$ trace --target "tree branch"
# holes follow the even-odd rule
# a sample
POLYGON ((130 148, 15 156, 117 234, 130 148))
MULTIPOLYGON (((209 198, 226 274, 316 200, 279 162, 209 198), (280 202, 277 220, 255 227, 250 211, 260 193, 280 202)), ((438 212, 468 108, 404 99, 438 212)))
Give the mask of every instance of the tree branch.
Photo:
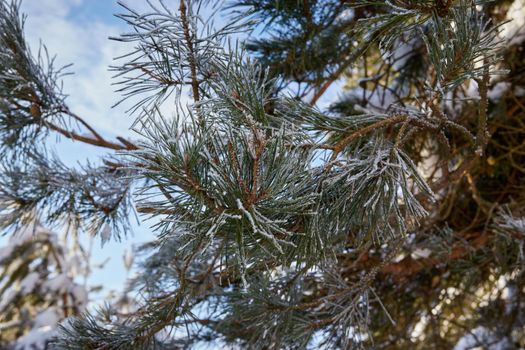
POLYGON ((181 20, 184 32, 185 40, 190 54, 188 58, 189 62, 190 69, 192 82, 192 92, 195 102, 200 102, 199 83, 197 77, 197 73, 195 55, 194 48, 191 36, 190 29, 187 17, 187 8, 185 0, 180 0, 180 8, 179 6, 181 20))
POLYGON ((108 141, 102 138, 93 138, 81 135, 72 131, 67 130, 47 121, 43 120, 43 124, 48 128, 59 133, 67 138, 85 143, 96 146, 116 150, 134 150, 139 148, 130 142, 127 140, 128 145, 123 145, 108 141))

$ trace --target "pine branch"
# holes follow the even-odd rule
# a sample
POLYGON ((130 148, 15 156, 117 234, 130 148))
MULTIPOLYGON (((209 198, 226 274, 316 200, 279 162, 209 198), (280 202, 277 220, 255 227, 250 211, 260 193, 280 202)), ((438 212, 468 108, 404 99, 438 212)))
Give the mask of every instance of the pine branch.
POLYGON ((77 141, 96 146, 116 150, 135 150, 138 148, 134 144, 122 138, 122 144, 119 144, 105 140, 104 138, 98 137, 93 138, 81 135, 73 131, 69 131, 49 122, 45 121, 42 123, 51 130, 55 131, 67 138, 77 141))
MULTIPOLYGON (((163 1, 151 2, 143 14, 121 3, 125 13, 119 15, 133 30, 116 39, 134 46, 114 69, 123 99, 136 98, 129 112, 138 114, 133 127, 141 139, 135 143, 119 137, 114 141, 105 138, 86 121, 69 110, 57 83, 61 75, 44 59, 31 57, 25 43, 17 9, 0 0, 0 44, 6 54, 0 53, 0 133, 4 147, 28 147, 50 130, 78 141, 122 152, 124 157, 107 159, 105 167, 69 168, 43 153, 26 164, 19 160, 7 165, 0 183, 0 222, 8 229, 37 216, 53 225, 75 216, 78 226, 104 236, 125 231, 133 200, 142 214, 158 219, 152 230, 158 237, 141 249, 144 257, 128 291, 140 293, 139 308, 125 313, 109 308, 64 322, 55 344, 64 348, 184 348, 209 339, 252 348, 367 347, 374 340, 377 348, 393 348, 434 346, 452 348, 463 332, 512 311, 517 323, 522 312, 511 295, 521 295, 521 288, 502 298, 501 286, 511 281, 523 286, 524 260, 521 180, 525 129, 519 95, 519 64, 511 84, 491 86, 491 77, 499 73, 502 44, 495 26, 487 20, 494 8, 480 1, 370 1, 302 1, 244 0, 231 3, 237 15, 260 21, 246 47, 256 59, 226 42, 232 33, 254 27, 233 24, 217 29, 199 14, 200 2, 181 1, 174 12, 163 1), (315 105, 335 81, 344 77, 347 91, 336 107, 320 110, 315 105), (193 105, 180 107, 181 93, 191 92, 193 105), (174 119, 160 112, 175 99, 174 119), (162 342, 157 335, 167 331, 177 336, 162 342), (483 290, 489 293, 485 306, 480 300, 483 290), (504 202, 509 214, 499 213, 504 202), (456 318, 459 308, 465 317, 456 318), (505 85, 505 94, 496 94, 505 85)), ((509 51, 518 58, 522 54, 512 45, 509 51)), ((523 327, 521 323, 507 328, 515 332, 523 327)))

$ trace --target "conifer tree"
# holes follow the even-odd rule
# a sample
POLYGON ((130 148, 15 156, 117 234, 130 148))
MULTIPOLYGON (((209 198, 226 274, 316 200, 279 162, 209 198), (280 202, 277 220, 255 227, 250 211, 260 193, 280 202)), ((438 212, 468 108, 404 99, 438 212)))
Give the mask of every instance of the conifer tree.
POLYGON ((54 228, 66 224, 104 240, 125 238, 135 210, 141 219, 157 218, 150 243, 142 247, 138 276, 130 282, 129 291, 137 294, 137 306, 124 312, 108 307, 65 320, 52 347, 67 349, 111 349, 188 348, 204 343, 217 347, 228 345, 259 349, 303 348, 458 349, 477 347, 515 349, 525 346, 523 240, 525 236, 524 147, 525 132, 524 1, 444 0, 239 0, 223 2, 217 11, 230 14, 230 23, 220 28, 199 11, 213 3, 205 1, 150 1, 148 10, 140 13, 122 2, 121 18, 131 29, 116 39, 131 49, 112 66, 122 103, 128 104, 137 138, 108 140, 70 109, 60 84, 63 74, 45 55, 34 56, 25 41, 18 1, 0 0, 0 148, 3 154, 0 181, 0 225, 6 234, 37 221, 54 228), (53 134, 117 152, 101 163, 71 169, 40 142, 53 134), (245 42, 235 43, 233 37, 240 32, 251 34, 245 42), (340 97, 325 104, 328 94, 340 97))
POLYGON ((43 349, 48 346, 55 333, 59 321, 71 315, 78 315, 85 311, 87 304, 88 289, 83 280, 89 273, 89 269, 87 252, 83 251, 78 243, 73 246, 67 246, 64 241, 55 234, 37 225, 18 232, 9 238, 8 244, 0 249, 0 348, 31 349, 43 349))

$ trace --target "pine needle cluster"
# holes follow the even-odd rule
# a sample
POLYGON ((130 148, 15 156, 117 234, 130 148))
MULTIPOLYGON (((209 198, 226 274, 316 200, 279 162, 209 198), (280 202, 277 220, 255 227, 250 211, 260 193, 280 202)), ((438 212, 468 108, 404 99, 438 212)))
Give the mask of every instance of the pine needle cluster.
POLYGON ((200 13, 210 2, 181 0, 173 7, 165 1, 148 1, 149 9, 142 14, 122 2, 122 14, 116 15, 130 26, 130 31, 115 39, 132 48, 112 66, 122 103, 129 104, 137 140, 106 139, 69 108, 61 87, 62 73, 41 49, 35 58, 23 36, 23 21, 17 1, 0 0, 0 150, 5 151, 0 179, 0 226, 5 233, 37 219, 50 226, 68 224, 105 240, 127 235, 131 215, 156 219, 152 241, 141 249, 145 255, 129 288, 139 295, 139 308, 123 315, 110 307, 64 321, 54 343, 58 349, 108 349, 187 348, 204 342, 262 349, 299 348, 443 349, 462 343, 474 345, 507 344, 509 349, 525 345, 523 254, 524 155, 525 113, 523 102, 525 79, 523 42, 503 35, 508 1, 454 0, 419 1, 251 0, 226 2, 218 11, 228 11, 232 22, 220 28, 200 13), (118 152, 100 164, 71 169, 38 142, 50 133, 118 152), (322 101, 344 81, 346 91, 328 105, 322 101), (231 40, 242 31, 251 33, 246 41, 235 45, 231 40))

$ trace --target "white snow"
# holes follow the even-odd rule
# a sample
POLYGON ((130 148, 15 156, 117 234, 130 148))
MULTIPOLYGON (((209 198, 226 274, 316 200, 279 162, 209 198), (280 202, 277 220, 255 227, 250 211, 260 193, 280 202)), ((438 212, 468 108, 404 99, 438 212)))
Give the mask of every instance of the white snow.
POLYGON ((12 254, 13 249, 12 245, 8 245, 4 247, 1 247, 0 250, 0 261, 4 260, 6 258, 12 254))
POLYGON ((430 318, 429 318, 428 314, 423 314, 413 328, 411 335, 410 335, 412 339, 416 340, 424 336, 424 331, 428 324, 430 318))
POLYGON ((491 332, 484 327, 480 326, 475 328, 460 339, 456 345, 453 350, 460 350, 475 349, 482 348, 488 350, 503 350, 511 348, 511 343, 508 338, 504 337, 499 339, 491 332))
POLYGON ((67 290, 71 282, 70 278, 66 275, 64 274, 60 274, 44 282, 44 287, 50 290, 50 291, 63 292, 67 290))
POLYGON ((55 308, 50 308, 43 311, 37 315, 34 319, 34 328, 39 328, 47 326, 54 327, 59 323, 60 317, 57 312, 55 308))
POLYGON ((23 336, 18 339, 15 345, 15 350, 25 350, 44 349, 48 340, 55 335, 56 330, 49 326, 39 328, 35 328, 23 336))
POLYGON ((21 281, 20 286, 20 291, 24 294, 30 293, 34 288, 36 284, 39 280, 40 279, 40 275, 39 274, 35 272, 31 272, 21 281))
POLYGON ((338 15, 338 16, 336 20, 338 22, 348 22, 352 21, 355 17, 355 13, 354 9, 349 8, 344 10, 338 15))
POLYGON ((33 229, 33 228, 26 227, 16 232, 10 237, 9 242, 10 243, 16 246, 23 244, 23 243, 32 239, 37 235, 38 235, 38 228, 33 229))
POLYGON ((25 227, 18 231, 13 234, 9 239, 6 246, 0 248, 0 261, 11 255, 14 250, 21 245, 29 241, 34 240, 38 238, 45 238, 55 243, 56 238, 55 234, 50 232, 39 225, 35 226, 31 225, 25 227))
POLYGON ((508 91, 511 86, 511 82, 498 82, 496 85, 491 88, 488 92, 488 98, 493 101, 497 101, 502 98, 506 91, 508 91))
POLYGON ((69 273, 74 276, 83 274, 85 272, 84 269, 83 262, 80 256, 78 255, 71 255, 62 265, 62 266, 66 266, 69 273))
POLYGON ((76 306, 80 309, 81 309, 85 308, 88 302, 88 294, 86 290, 83 286, 76 284, 70 288, 70 292, 72 295, 75 301, 76 306))
POLYGON ((479 94, 479 90, 477 82, 473 79, 471 80, 470 80, 468 88, 466 92, 466 97, 469 98, 474 99, 478 99, 480 98, 479 94))
POLYGON ((509 22, 502 25, 501 32, 502 36, 507 40, 509 45, 519 45, 525 41, 525 0, 515 0, 510 7, 507 13, 506 18, 509 22))
POLYGON ((1 310, 7 306, 13 299, 17 294, 17 292, 13 289, 8 289, 3 295, 1 300, 0 301, 0 310, 1 310))
POLYGON ((412 251, 411 255, 412 259, 416 260, 419 259, 423 258, 427 258, 431 255, 432 251, 430 249, 426 248, 419 248, 419 247, 412 251))

